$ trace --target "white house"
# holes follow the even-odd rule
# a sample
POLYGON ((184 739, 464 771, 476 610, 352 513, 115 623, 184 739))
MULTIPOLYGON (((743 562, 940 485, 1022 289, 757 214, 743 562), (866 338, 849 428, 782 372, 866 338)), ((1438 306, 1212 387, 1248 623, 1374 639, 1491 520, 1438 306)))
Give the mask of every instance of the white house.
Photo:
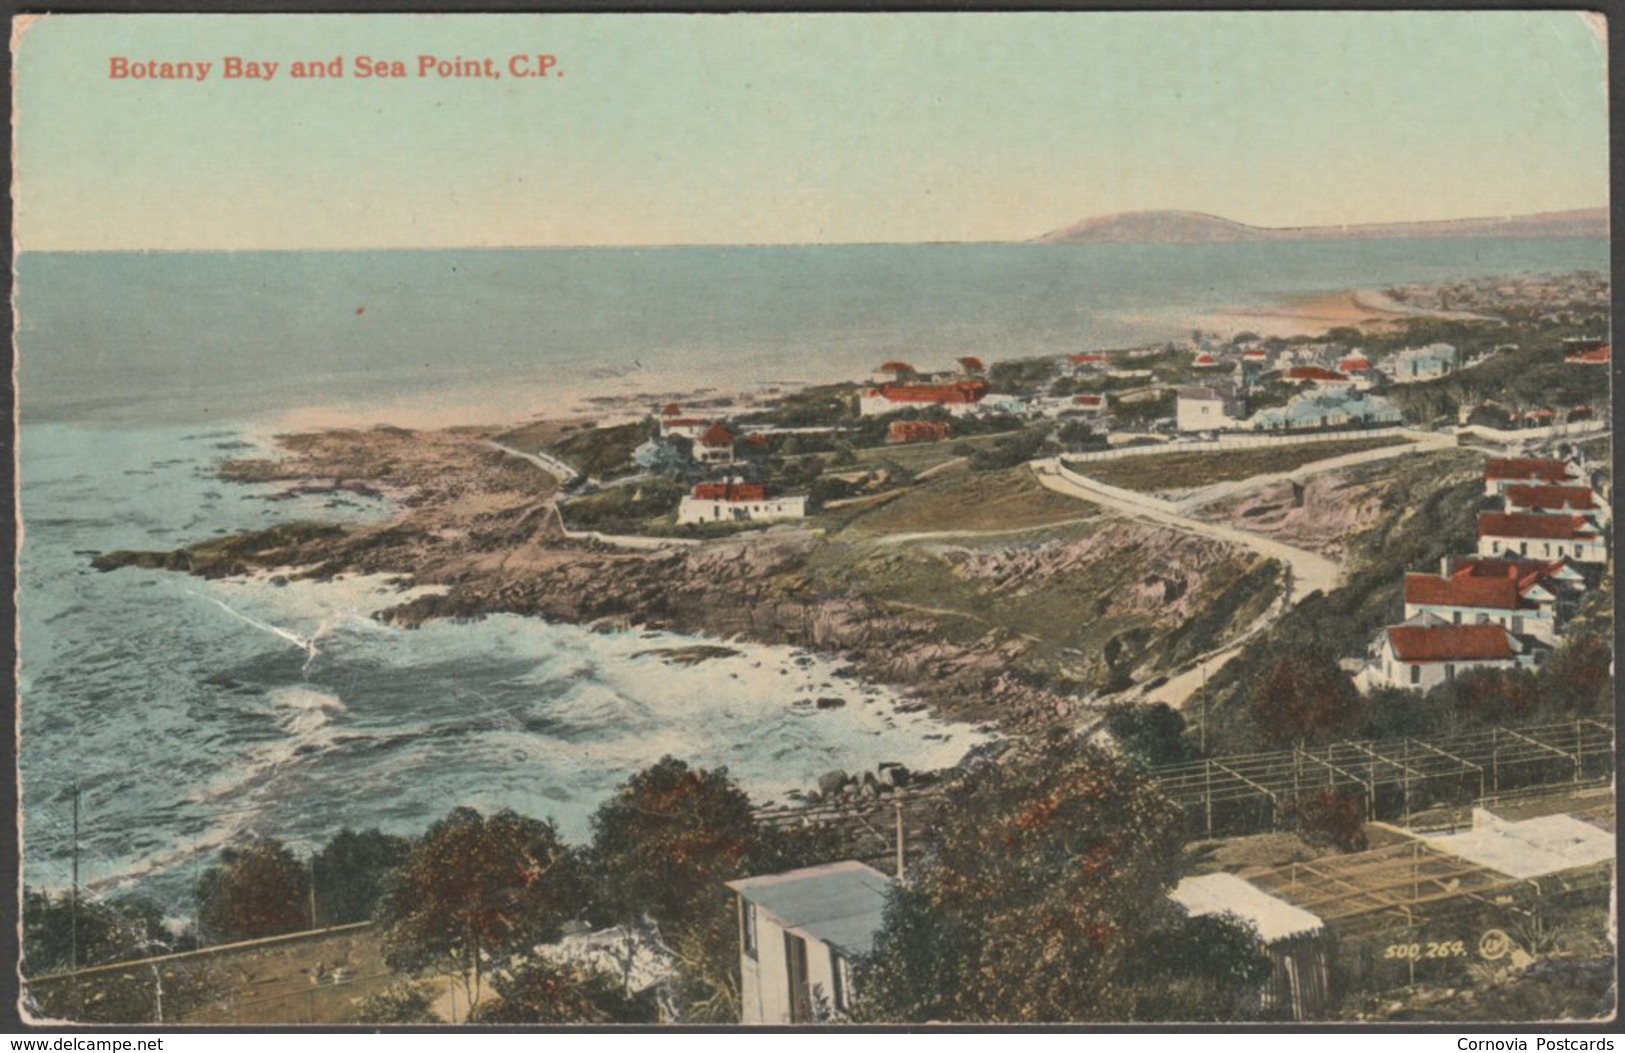
POLYGON ((1517 485, 1574 486, 1583 484, 1583 473, 1573 461, 1547 458, 1492 458, 1485 464, 1485 496, 1500 496, 1507 488, 1517 485))
POLYGON ((1404 609, 1407 622, 1425 613, 1455 625, 1498 625, 1515 634, 1526 634, 1548 644, 1556 643, 1556 596, 1534 583, 1525 590, 1518 579, 1510 577, 1444 577, 1419 573, 1407 573, 1404 579, 1404 609))
POLYGON ((701 463, 710 464, 732 463, 734 459, 735 435, 722 423, 716 423, 709 426, 697 439, 693 448, 693 457, 701 463))
POLYGON ((1515 513, 1522 512, 1563 515, 1582 515, 1599 526, 1608 520, 1608 510, 1589 486, 1571 486, 1516 484, 1504 487, 1502 493, 1506 512, 1515 513))
POLYGON ((713 422, 707 419, 676 416, 661 417, 659 424, 661 438, 676 437, 696 440, 712 426, 713 422))
POLYGON ((823 1012, 844 1016, 854 1003, 850 962, 872 952, 893 880, 859 861, 846 861, 770 875, 751 877, 725 883, 737 896, 741 975, 741 1023, 790 1024, 816 1022, 823 1012))
POLYGON ((1515 638, 1501 625, 1469 625, 1439 624, 1424 615, 1421 624, 1388 626, 1384 631, 1376 663, 1363 676, 1365 683, 1425 691, 1452 680, 1469 669, 1511 669, 1534 664, 1533 655, 1526 655, 1515 638))
POLYGON ((764 484, 744 482, 736 478, 721 482, 695 484, 690 494, 681 497, 677 514, 677 524, 750 521, 761 522, 805 518, 806 496, 769 497, 764 484))
POLYGON ((1479 554, 1483 556, 1511 556, 1543 560, 1566 559, 1582 564, 1604 564, 1607 559, 1607 539, 1587 517, 1578 515, 1554 515, 1534 513, 1504 513, 1484 512, 1479 515, 1479 554))
POLYGON ((1378 367, 1396 384, 1419 382, 1439 378, 1460 369, 1459 353, 1454 346, 1446 343, 1437 343, 1420 348, 1405 349, 1383 361, 1378 367))
POLYGON ((1180 388, 1177 393, 1176 419, 1178 430, 1186 432, 1197 432, 1233 428, 1241 424, 1245 408, 1234 387, 1226 384, 1212 385, 1180 388))

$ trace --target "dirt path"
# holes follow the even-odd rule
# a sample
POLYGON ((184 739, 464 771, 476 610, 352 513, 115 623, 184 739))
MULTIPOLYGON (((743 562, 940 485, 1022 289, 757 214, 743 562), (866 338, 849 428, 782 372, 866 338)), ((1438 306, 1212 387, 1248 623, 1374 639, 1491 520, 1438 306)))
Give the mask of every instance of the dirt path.
POLYGON ((1339 564, 1318 554, 1228 526, 1198 520, 1182 513, 1175 504, 1151 496, 1089 480, 1062 475, 1055 459, 1031 462, 1035 476, 1042 485, 1056 492, 1079 498, 1132 517, 1148 520, 1246 547, 1288 565, 1292 571, 1287 594, 1291 601, 1315 591, 1327 592, 1336 587, 1340 576, 1339 564))
POLYGON ((1171 508, 1183 514, 1239 494, 1287 480, 1300 481, 1318 474, 1407 455, 1430 453, 1443 449, 1454 449, 1457 444, 1454 432, 1408 432, 1413 441, 1403 444, 1379 447, 1307 463, 1288 471, 1252 476, 1246 479, 1217 483, 1184 492, 1168 503, 1171 508))
POLYGON ((1153 688, 1136 687, 1118 697, 1150 703, 1160 702, 1178 710, 1202 689, 1208 673, 1219 668, 1302 598, 1316 591, 1326 592, 1337 587, 1341 566, 1323 556, 1265 537, 1218 524, 1208 523, 1182 514, 1174 503, 1100 483, 1063 476, 1054 460, 1031 462, 1037 481, 1053 491, 1086 500, 1118 513, 1240 545, 1283 563, 1289 571, 1281 597, 1230 643, 1201 657, 1153 688))
POLYGON ((970 540, 1027 534, 1057 528, 1077 525, 1098 520, 1098 516, 1090 515, 1021 527, 980 530, 948 530, 879 535, 872 539, 874 544, 889 545, 921 541, 946 540, 970 540))

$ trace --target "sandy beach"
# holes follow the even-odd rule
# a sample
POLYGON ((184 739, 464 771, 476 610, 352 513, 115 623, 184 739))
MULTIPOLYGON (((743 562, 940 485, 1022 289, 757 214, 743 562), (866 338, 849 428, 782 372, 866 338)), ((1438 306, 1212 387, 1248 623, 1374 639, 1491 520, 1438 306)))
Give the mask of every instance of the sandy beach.
POLYGON ((1356 289, 1332 294, 1288 300, 1274 306, 1233 308, 1190 318, 1187 327, 1231 336, 1247 330, 1266 337, 1319 336, 1336 327, 1387 328, 1410 319, 1427 318, 1442 320, 1484 320, 1482 316, 1466 312, 1439 311, 1407 305, 1377 290, 1356 289))

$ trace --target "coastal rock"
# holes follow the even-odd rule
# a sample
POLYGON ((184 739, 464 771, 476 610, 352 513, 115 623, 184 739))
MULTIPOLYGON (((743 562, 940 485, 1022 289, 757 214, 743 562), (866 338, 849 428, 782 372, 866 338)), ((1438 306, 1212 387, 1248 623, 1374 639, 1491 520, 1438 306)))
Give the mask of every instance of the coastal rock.
POLYGON ((851 779, 848 773, 840 770, 824 773, 818 780, 818 789, 821 794, 828 796, 840 793, 851 779))

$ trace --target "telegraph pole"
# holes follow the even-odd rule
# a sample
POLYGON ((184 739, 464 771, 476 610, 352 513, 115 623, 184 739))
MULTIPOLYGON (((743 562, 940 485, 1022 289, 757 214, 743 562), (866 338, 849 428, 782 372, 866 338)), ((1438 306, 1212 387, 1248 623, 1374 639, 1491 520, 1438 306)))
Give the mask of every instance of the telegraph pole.
POLYGON ((72 786, 72 840, 71 863, 70 908, 70 962, 72 970, 77 971, 79 966, 78 930, 79 892, 80 785, 76 779, 72 786))
POLYGON ((1199 740, 1199 749, 1205 757, 1206 751, 1206 719, 1207 705, 1205 659, 1200 663, 1201 675, 1201 706, 1199 740))

